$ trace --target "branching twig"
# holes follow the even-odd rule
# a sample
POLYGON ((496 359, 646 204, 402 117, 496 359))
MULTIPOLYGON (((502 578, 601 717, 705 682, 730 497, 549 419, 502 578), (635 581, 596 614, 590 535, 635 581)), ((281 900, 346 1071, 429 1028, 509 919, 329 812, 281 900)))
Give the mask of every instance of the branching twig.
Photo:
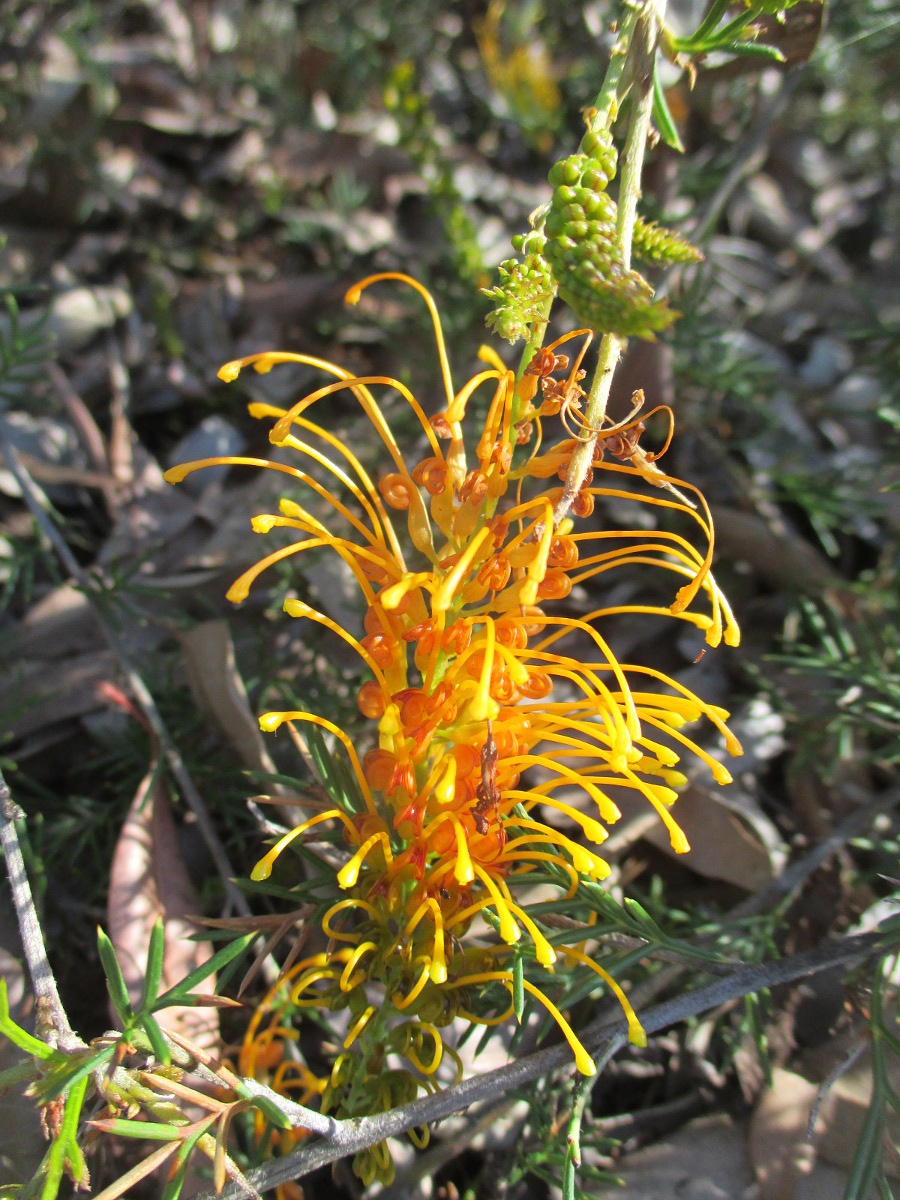
MULTIPOLYGON (((262 1191, 299 1178, 327 1164, 410 1129, 438 1121, 477 1102, 495 1098, 551 1072, 571 1065, 571 1050, 562 1043, 393 1110, 367 1117, 340 1121, 333 1141, 315 1143, 248 1173, 249 1182, 262 1191)), ((855 964, 878 952, 880 942, 879 934, 867 934, 843 939, 789 958, 742 969, 728 977, 674 999, 640 1014, 643 1027, 651 1034, 766 988, 795 981, 833 967, 855 964)), ((587 1051, 607 1061, 627 1043, 627 1022, 620 1020, 615 1022, 597 1021, 578 1034, 587 1051)), ((237 1200, 240 1193, 233 1188, 224 1192, 224 1200, 237 1200)), ((201 1200, 215 1200, 210 1194, 201 1200)))

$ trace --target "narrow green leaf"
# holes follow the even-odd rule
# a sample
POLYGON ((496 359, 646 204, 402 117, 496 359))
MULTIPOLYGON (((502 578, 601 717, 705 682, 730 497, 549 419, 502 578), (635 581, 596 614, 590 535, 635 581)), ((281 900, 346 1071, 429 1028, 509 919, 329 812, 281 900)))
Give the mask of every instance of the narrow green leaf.
POLYGON ((184 1184, 187 1164, 190 1156, 200 1139, 207 1131, 208 1122, 191 1136, 184 1141, 178 1151, 176 1160, 177 1164, 173 1177, 169 1182, 163 1192, 162 1200, 178 1200, 184 1184))
POLYGON ((170 1050, 162 1031, 156 1019, 148 1012, 140 1016, 140 1024, 146 1033, 152 1047, 154 1055, 158 1061, 167 1064, 171 1061, 170 1050))
POLYGON ((683 41, 689 45, 705 41, 709 35, 713 34, 728 7, 729 0, 714 0, 709 12, 695 31, 689 38, 677 40, 683 41))
POLYGON ((0 1071, 0 1095, 9 1088, 31 1079, 35 1073, 35 1065, 30 1060, 26 1060, 16 1066, 0 1071))
POLYGON ((663 141, 671 148, 680 153, 684 153, 684 147, 667 102, 660 75, 658 58, 654 64, 653 89, 653 119, 663 141))
POLYGON ((161 1141, 180 1141, 183 1137, 183 1127, 157 1122, 133 1121, 120 1118, 111 1118, 90 1122, 91 1126, 104 1133, 128 1138, 161 1141))
POLYGON ((656 930, 656 924, 647 911, 638 901, 631 898, 626 897, 623 901, 625 908, 632 917, 641 924, 649 926, 656 930))
POLYGON ((784 63, 786 61, 783 53, 775 47, 755 42, 736 41, 718 48, 725 52, 731 53, 737 56, 749 58, 757 58, 772 62, 784 63))
MULTIPOLYGON (((494 1032, 493 1028, 487 1025, 484 1029, 473 1054, 473 1060, 475 1060, 490 1042, 494 1032)), ((473 1025, 471 1027, 474 1031, 477 1027, 473 1025)))
POLYGON ((244 935, 215 953, 209 960, 193 971, 175 986, 156 999, 151 1006, 151 1011, 158 1011, 163 1008, 184 1002, 183 997, 191 993, 193 988, 209 976, 218 971, 246 950, 256 936, 255 932, 244 935))
POLYGON ((98 950, 104 971, 111 1000, 116 1013, 123 1025, 129 1025, 135 1016, 122 973, 111 941, 104 931, 98 927, 98 950))
POLYGON ((45 1103, 50 1101, 67 1092, 91 1073, 106 1063, 115 1055, 116 1045, 109 1045, 82 1057, 77 1068, 69 1072, 65 1072, 64 1065, 54 1069, 51 1077, 56 1080, 45 1089, 41 1089, 41 1100, 45 1103))
POLYGON ((290 1118, 275 1105, 272 1101, 265 1097, 248 1094, 244 1095, 239 1087, 236 1092, 261 1112, 269 1122, 278 1128, 285 1129, 291 1128, 292 1124, 290 1118))
POLYGON ((148 1009, 156 998, 159 988, 162 973, 165 944, 165 931, 161 916, 155 923, 151 932, 143 990, 139 1008, 143 1010, 148 1009))
POLYGON ((56 1052, 49 1046, 32 1035, 11 1019, 8 1002, 6 980, 0 979, 0 1033, 21 1050, 43 1060, 53 1057, 56 1052))

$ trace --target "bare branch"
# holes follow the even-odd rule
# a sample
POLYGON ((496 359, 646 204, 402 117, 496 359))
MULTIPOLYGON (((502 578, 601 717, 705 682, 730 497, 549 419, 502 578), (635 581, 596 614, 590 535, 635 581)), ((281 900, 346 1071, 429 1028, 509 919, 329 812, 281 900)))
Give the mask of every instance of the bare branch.
POLYGON ((24 951, 37 1003, 37 1033, 43 1040, 65 1051, 82 1049, 86 1046, 73 1031, 62 1003, 54 975, 50 966, 14 822, 25 819, 25 813, 14 801, 5 778, 0 770, 0 841, 4 851, 8 876, 24 951))
MULTIPOLYGON (((571 1050, 562 1043, 393 1110, 368 1117, 340 1121, 333 1140, 313 1143, 247 1174, 250 1182, 262 1191, 299 1178, 346 1155, 353 1154, 389 1137, 442 1119, 477 1102, 493 1099, 558 1069, 571 1068, 571 1050)), ((766 988, 796 981, 836 966, 855 965, 879 952, 880 939, 878 934, 866 934, 833 942, 795 956, 742 969, 725 978, 660 1005, 641 1014, 641 1021, 648 1035, 766 988)), ((597 1021, 578 1034, 586 1049, 606 1063, 627 1043, 627 1024, 622 1020, 613 1022, 597 1021)), ((236 1200, 241 1193, 229 1188, 219 1200, 236 1200)), ((213 1195, 205 1195, 200 1200, 214 1200, 213 1195)))

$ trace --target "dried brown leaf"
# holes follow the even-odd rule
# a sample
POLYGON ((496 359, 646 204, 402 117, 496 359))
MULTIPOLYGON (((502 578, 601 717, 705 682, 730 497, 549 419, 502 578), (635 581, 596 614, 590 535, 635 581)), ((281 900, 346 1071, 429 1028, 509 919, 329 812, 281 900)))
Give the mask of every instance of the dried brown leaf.
POLYGON ((276 769, 266 749, 257 720, 252 714, 242 679, 236 667, 234 647, 229 628, 225 620, 210 620, 195 626, 180 636, 190 687, 198 706, 211 717, 242 764, 249 770, 274 773, 276 769))
MULTIPOLYGON (((108 931, 118 956, 130 998, 136 1003, 140 998, 152 928, 159 917, 164 921, 165 941, 161 991, 173 986, 213 954, 211 943, 189 939, 199 929, 194 918, 200 907, 182 856, 158 756, 154 754, 151 764, 136 793, 114 852, 108 899, 108 931)), ((176 1030, 205 1048, 218 1041, 218 1010, 183 1006, 164 1009, 157 1016, 163 1028, 176 1030)), ((211 976, 193 990, 211 995, 216 981, 211 976)))

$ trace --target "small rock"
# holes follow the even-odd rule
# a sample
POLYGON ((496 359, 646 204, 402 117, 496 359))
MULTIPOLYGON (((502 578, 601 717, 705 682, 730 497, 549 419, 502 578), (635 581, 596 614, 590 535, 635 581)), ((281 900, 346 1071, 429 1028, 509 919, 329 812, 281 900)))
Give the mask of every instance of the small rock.
POLYGON ((876 411, 884 398, 884 389, 877 379, 861 372, 854 372, 843 379, 831 396, 828 406, 841 413, 870 413, 876 411))
POLYGON ((848 348, 843 342, 828 336, 821 336, 813 339, 807 359, 799 369, 799 376, 802 382, 812 388, 823 388, 831 386, 849 368, 851 360, 848 348))
MULTIPOLYGON (((7 413, 1 417, 6 439, 19 452, 54 466, 86 468, 86 461, 73 431, 66 422, 50 417, 37 418, 27 413, 17 411, 7 413)), ((40 486, 54 504, 71 505, 78 501, 78 488, 67 483, 52 483, 42 480, 40 486)), ((11 471, 0 465, 0 492, 11 497, 21 497, 21 489, 11 471)))

